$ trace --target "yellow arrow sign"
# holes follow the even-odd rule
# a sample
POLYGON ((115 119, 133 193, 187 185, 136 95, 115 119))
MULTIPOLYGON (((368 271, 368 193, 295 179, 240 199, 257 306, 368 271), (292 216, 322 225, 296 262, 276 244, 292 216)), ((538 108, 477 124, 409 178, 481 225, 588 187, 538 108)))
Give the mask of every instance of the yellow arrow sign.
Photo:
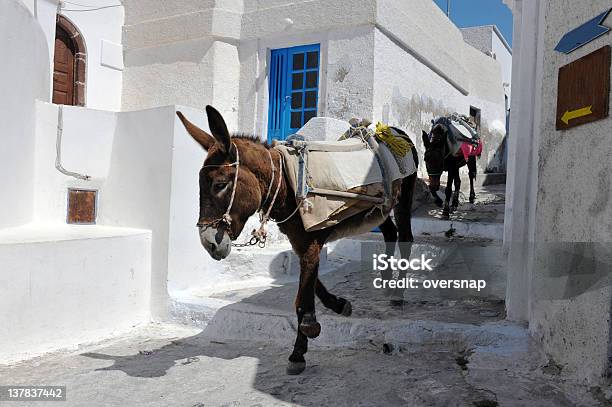
POLYGON ((566 111, 561 118, 561 121, 568 125, 570 120, 586 116, 593 113, 591 112, 592 105, 578 109, 570 111, 566 111))

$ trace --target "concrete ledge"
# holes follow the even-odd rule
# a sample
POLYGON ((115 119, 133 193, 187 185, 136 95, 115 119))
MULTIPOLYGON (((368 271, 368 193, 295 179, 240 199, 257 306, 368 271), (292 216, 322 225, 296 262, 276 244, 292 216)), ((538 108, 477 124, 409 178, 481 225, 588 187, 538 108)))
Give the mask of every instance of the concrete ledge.
POLYGON ((31 243, 46 243, 76 240, 82 240, 101 239, 105 238, 138 235, 150 235, 150 231, 142 229, 103 226, 95 225, 77 225, 30 223, 22 226, 4 229, 0 230, 0 245, 20 244, 31 243))
POLYGON ((24 227, 8 229, 0 232, 0 303, 0 325, 6 329, 0 329, 0 363, 22 360, 54 350, 74 347, 81 343, 98 341, 128 330, 139 324, 148 322, 150 317, 151 267, 151 232, 146 230, 102 227, 98 226, 45 226, 29 225, 24 227))
POLYGON ((504 227, 503 223, 466 222, 451 220, 446 220, 434 218, 414 217, 412 220, 412 230, 414 235, 418 235, 429 234, 434 236, 439 235, 443 236, 448 231, 452 228, 455 230, 453 235, 475 237, 503 241, 503 231, 504 227))
MULTIPOLYGON (((367 318, 341 317, 322 314, 317 317, 322 327, 321 335, 314 340, 309 341, 309 345, 314 347, 347 346, 362 346, 371 343, 389 343, 409 346, 440 345, 444 344, 473 349, 480 348, 486 351, 512 353, 518 350, 527 350, 529 336, 526 328, 504 321, 496 321, 479 325, 473 324, 444 322, 427 320, 396 319, 384 320, 367 318)), ((206 337, 218 340, 251 340, 255 338, 260 341, 272 342, 289 346, 295 341, 296 319, 293 313, 241 303, 237 303, 219 309, 215 316, 208 324, 203 333, 206 337)))

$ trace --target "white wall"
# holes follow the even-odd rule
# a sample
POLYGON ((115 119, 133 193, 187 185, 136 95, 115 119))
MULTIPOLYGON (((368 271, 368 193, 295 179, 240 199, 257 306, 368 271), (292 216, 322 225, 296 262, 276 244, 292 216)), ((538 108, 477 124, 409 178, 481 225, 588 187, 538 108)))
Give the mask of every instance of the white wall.
POLYGON ((44 33, 27 8, 17 0, 0 1, 0 55, 3 55, 3 69, 0 78, 0 87, 2 94, 0 101, 0 120, 3 124, 2 148, 0 150, 0 160, 7 169, 0 178, 0 188, 2 195, 0 202, 0 227, 23 224, 31 220, 32 216, 34 156, 35 99, 49 100, 49 61, 44 33))
MULTIPOLYGON (((114 111, 120 110, 121 106, 123 60, 122 49, 122 28, 124 20, 124 10, 119 0, 85 0, 73 2, 87 6, 85 7, 64 3, 60 12, 77 27, 83 37, 87 53, 86 72, 85 106, 90 108, 114 111), (96 9, 110 5, 120 5, 116 7, 96 9)), ((56 18, 59 0, 28 0, 37 13, 37 19, 47 39, 47 43, 50 60, 50 85, 52 89, 52 65, 55 42, 56 18)))
POLYGON ((496 60, 500 63, 502 78, 503 82, 510 85, 504 88, 505 92, 508 97, 510 104, 511 102, 511 94, 512 72, 512 55, 511 50, 509 50, 503 40, 499 37, 495 31, 493 31, 492 42, 492 50, 496 57, 496 60))
MULTIPOLYGON (((178 119, 174 123, 173 135, 172 180, 172 192, 170 200, 170 217, 168 249, 168 292, 197 287, 211 287, 220 283, 227 277, 223 275, 223 263, 211 259, 207 252, 202 248, 196 226, 199 210, 199 172, 207 153, 192 138, 186 131, 182 123, 178 119)), ((201 110, 180 106, 177 107, 191 121, 203 129, 209 131, 205 112, 201 110)))
POLYGON ((470 45, 488 55, 495 58, 499 62, 501 69, 503 82, 510 84, 504 90, 510 101, 511 92, 512 60, 512 51, 509 45, 503 37, 498 28, 494 25, 487 25, 483 26, 469 27, 460 29, 464 39, 470 45))
POLYGON ((122 28, 124 21, 124 11, 123 6, 93 10, 99 7, 121 4, 119 0, 88 0, 73 2, 89 6, 85 7, 74 6, 66 3, 61 12, 64 16, 74 23, 84 37, 87 53, 86 106, 93 109, 102 109, 116 111, 121 110, 122 78, 123 63, 122 58, 122 28))
POLYGON ((509 319, 528 321, 530 332, 552 359, 563 367, 563 372, 591 385, 607 383, 612 366, 610 362, 612 351, 610 319, 612 312, 612 291, 609 272, 612 255, 610 251, 612 206, 609 197, 610 184, 608 158, 612 153, 612 144, 609 138, 612 119, 608 118, 562 131, 555 130, 558 71, 560 67, 612 42, 612 36, 603 36, 567 55, 554 51, 554 47, 564 34, 609 7, 609 2, 601 0, 581 4, 570 9, 560 8, 552 1, 529 1, 511 0, 515 17, 512 118, 509 157, 516 158, 511 161, 507 189, 505 244, 508 250, 507 310, 509 319))
MULTIPOLYGON (((170 9, 157 1, 147 7, 139 1, 125 1, 127 19, 124 33, 126 60, 123 108, 128 109, 149 107, 161 104, 178 103, 202 109, 206 104, 215 104, 226 117, 230 128, 267 137, 268 82, 267 69, 270 49, 317 43, 321 44, 321 66, 319 96, 319 112, 324 115, 345 119, 355 116, 375 117, 374 86, 374 29, 393 37, 404 39, 409 45, 412 58, 429 66, 446 91, 449 86, 464 96, 479 85, 473 83, 473 70, 482 71, 479 66, 465 62, 465 45, 461 33, 430 0, 418 0, 410 4, 397 0, 352 2, 349 13, 344 0, 322 1, 265 0, 257 2, 227 1, 223 4, 207 1, 183 0, 180 7, 170 9), (434 33, 430 28, 432 24, 437 27, 434 33)), ((486 86, 472 96, 476 106, 486 111, 489 103, 505 103, 487 96, 491 93, 489 76, 485 75, 486 86)), ((469 57, 483 63, 488 75, 494 63, 469 57)), ((454 105, 463 112, 467 113, 464 103, 454 105)), ((491 115, 489 126, 499 130, 491 115)), ((501 84, 495 83, 492 91, 496 93, 501 84)), ((506 126, 502 113, 501 130, 506 126)), ((496 157, 487 157, 488 162, 496 157)))
POLYGON ((61 348, 74 347, 85 342, 95 342, 149 321, 151 235, 149 231, 88 226, 41 227, 37 225, 0 230, 0 326, 0 363, 16 361, 61 348))
POLYGON ((125 59, 125 76, 123 94, 123 109, 127 110, 148 108, 163 105, 180 104, 203 109, 206 104, 214 104, 225 115, 229 125, 237 124, 237 107, 240 65, 237 46, 240 37, 241 1, 226 1, 222 3, 207 1, 184 0, 179 4, 173 3, 171 7, 160 1, 150 4, 135 0, 127 0, 123 2, 127 10, 124 31, 125 59))
MULTIPOLYGON (((140 111, 116 113, 69 106, 63 108, 62 164, 66 170, 91 176, 90 180, 80 180, 60 173, 55 167, 58 114, 58 106, 39 102, 37 128, 35 217, 37 224, 64 225, 66 218, 68 188, 98 189, 98 225, 118 227, 127 227, 151 230, 153 234, 151 271, 152 303, 153 318, 160 319, 166 315, 168 270, 171 266, 183 273, 182 266, 188 273, 195 268, 203 273, 187 274, 205 279, 208 259, 201 248, 194 228, 198 205, 198 191, 197 174, 204 156, 201 150, 186 133, 175 114, 175 106, 140 111), (170 252, 172 256, 174 266, 169 265, 170 252)), ((203 117, 202 113, 184 109, 190 117, 203 117)))
MULTIPOLYGON (((386 121, 405 130, 416 144, 422 158, 424 150, 421 139, 421 131, 431 129, 431 119, 457 111, 468 116, 470 105, 481 109, 482 136, 484 143, 482 158, 476 162, 481 173, 486 169, 494 171, 504 170, 500 159, 503 155, 499 148, 505 134, 505 117, 504 98, 500 66, 498 62, 465 43, 461 36, 454 45, 448 37, 446 47, 462 55, 462 66, 468 74, 464 78, 462 83, 465 88, 467 95, 450 81, 435 71, 412 50, 413 38, 395 36, 377 29, 375 33, 374 60, 374 108, 373 117, 386 121)), ((421 45, 421 52, 428 53, 434 50, 437 45, 432 41, 425 41, 425 45, 421 45), (428 44, 433 50, 423 51, 428 44)), ((426 175, 425 167, 421 165, 418 172, 422 175, 426 175)))
POLYGON ((67 188, 99 189, 103 187, 109 172, 112 147, 116 129, 116 113, 69 106, 63 106, 63 134, 61 138, 61 164, 68 171, 90 176, 90 180, 83 180, 61 174, 55 167, 59 106, 49 103, 37 102, 36 124, 34 219, 37 223, 65 224, 67 207, 67 188))

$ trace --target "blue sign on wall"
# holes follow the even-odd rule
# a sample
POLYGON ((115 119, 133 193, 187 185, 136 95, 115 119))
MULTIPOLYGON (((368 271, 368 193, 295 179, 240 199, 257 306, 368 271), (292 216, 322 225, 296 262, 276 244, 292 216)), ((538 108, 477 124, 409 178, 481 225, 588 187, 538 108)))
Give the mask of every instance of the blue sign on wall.
POLYGON ((568 54, 580 47, 609 32, 612 28, 602 25, 605 20, 612 10, 611 8, 592 19, 582 25, 567 33, 563 36, 555 48, 555 50, 563 53, 568 54))

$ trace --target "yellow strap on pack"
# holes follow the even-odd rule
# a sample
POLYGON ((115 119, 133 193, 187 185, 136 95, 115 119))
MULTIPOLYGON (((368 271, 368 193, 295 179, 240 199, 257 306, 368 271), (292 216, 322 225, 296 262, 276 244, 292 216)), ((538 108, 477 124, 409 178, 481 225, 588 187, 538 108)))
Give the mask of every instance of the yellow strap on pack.
POLYGON ((394 155, 401 157, 404 157, 412 147, 410 143, 404 138, 395 136, 388 125, 385 125, 378 121, 376 125, 376 130, 375 137, 380 141, 385 143, 394 155))

